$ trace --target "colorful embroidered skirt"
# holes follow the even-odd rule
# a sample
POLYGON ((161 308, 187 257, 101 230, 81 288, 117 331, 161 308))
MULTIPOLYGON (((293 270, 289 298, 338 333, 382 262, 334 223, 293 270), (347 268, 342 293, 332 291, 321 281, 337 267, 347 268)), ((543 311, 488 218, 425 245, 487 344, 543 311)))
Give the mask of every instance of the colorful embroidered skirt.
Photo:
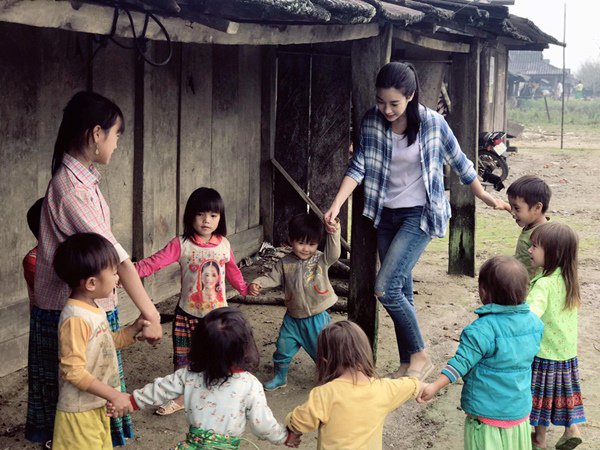
POLYGON ((200 319, 189 314, 177 306, 175 313, 175 317, 173 323, 173 330, 172 334, 173 344, 173 364, 177 367, 184 367, 189 365, 188 357, 191 346, 191 339, 194 331, 198 324, 200 319))
POLYGON ((577 357, 566 361, 555 361, 534 357, 532 369, 532 387, 533 405, 530 420, 531 425, 549 426, 551 423, 558 426, 568 426, 586 421, 582 402, 577 357))
MULTIPOLYGON (((132 421, 130 415, 127 415, 121 418, 111 418, 110 420, 112 441, 114 447, 126 445, 126 439, 131 439, 134 437, 132 421)), ((107 318, 112 332, 116 332, 120 329, 118 308, 116 308, 112 311, 107 313, 107 318)), ((118 362, 121 387, 121 392, 127 392, 125 384, 121 355, 121 351, 117 351, 117 358, 118 362)))
POLYGON ((240 443, 240 438, 215 433, 210 430, 204 430, 200 428, 190 427, 189 431, 186 436, 186 440, 180 442, 176 445, 175 450, 234 450, 239 449, 240 443))
POLYGON ((28 399, 25 432, 26 439, 33 442, 44 443, 48 440, 52 439, 58 394, 58 325, 61 311, 44 310, 34 306, 31 311, 30 318, 30 326, 28 360, 28 399))

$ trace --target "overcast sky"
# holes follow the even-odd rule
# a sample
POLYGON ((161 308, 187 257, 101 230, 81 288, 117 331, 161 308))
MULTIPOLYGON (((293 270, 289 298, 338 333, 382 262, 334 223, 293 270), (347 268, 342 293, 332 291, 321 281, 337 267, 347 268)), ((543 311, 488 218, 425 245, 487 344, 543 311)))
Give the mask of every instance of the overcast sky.
MULTIPOLYGON (((600 59, 600 3, 596 0, 515 0, 515 5, 508 7, 511 13, 531 20, 543 31, 562 41, 563 37, 563 15, 565 2, 567 6, 566 43, 566 67, 575 72, 584 61, 591 59, 600 59)), ((544 57, 550 60, 551 64, 557 67, 562 67, 562 47, 551 45, 549 49, 544 50, 544 57)))

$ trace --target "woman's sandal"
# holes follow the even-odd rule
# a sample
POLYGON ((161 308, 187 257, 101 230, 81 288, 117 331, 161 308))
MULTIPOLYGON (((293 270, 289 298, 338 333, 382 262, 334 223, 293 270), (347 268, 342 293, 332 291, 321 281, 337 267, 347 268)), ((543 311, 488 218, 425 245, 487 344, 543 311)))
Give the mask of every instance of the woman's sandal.
POLYGON ((159 407, 155 412, 156 415, 163 416, 170 415, 174 413, 183 409, 184 408, 183 406, 178 404, 173 400, 169 400, 167 403, 159 407))
POLYGON ((43 448, 47 450, 51 450, 52 448, 52 439, 48 440, 44 443, 43 448))
POLYGON ((406 376, 411 377, 417 378, 421 381, 423 381, 432 374, 435 368, 432 362, 428 361, 421 370, 408 369, 406 372, 406 376))

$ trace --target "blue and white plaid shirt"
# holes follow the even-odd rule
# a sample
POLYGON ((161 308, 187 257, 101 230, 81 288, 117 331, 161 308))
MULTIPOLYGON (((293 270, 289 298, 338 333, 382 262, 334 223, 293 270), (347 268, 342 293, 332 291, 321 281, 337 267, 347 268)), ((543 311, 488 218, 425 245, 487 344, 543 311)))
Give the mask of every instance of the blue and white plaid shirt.
MULTIPOLYGON (((419 110, 421 119, 419 134, 419 141, 421 156, 421 165, 427 198, 419 228, 432 237, 443 237, 451 214, 451 208, 444 191, 443 166, 444 162, 450 165, 463 184, 469 185, 475 180, 477 175, 473 164, 462 151, 452 131, 444 118, 439 114, 421 105, 419 110)), ((364 181, 364 193, 365 201, 363 215, 373 220, 376 229, 379 224, 390 173, 392 149, 392 125, 375 107, 366 113, 362 121, 359 146, 350 163, 346 174, 360 184, 364 181)))

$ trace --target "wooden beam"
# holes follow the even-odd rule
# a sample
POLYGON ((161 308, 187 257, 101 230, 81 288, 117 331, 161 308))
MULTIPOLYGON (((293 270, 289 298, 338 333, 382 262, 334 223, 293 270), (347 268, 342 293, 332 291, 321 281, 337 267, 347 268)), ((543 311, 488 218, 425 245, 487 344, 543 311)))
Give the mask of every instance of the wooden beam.
MULTIPOLYGON (((323 220, 324 215, 318 206, 314 202, 301 188, 293 179, 287 172, 279 163, 276 159, 272 159, 271 161, 273 165, 291 186, 309 206, 314 213, 322 220, 323 220)), ((346 250, 350 252, 351 248, 344 238, 341 238, 341 244, 346 250)))
MULTIPOLYGON (((452 112, 448 117, 448 121, 465 155, 476 165, 478 138, 479 131, 480 53, 481 46, 479 41, 473 41, 470 54, 455 54, 453 60, 450 89, 453 107, 452 112)), ((461 185, 456 175, 452 172, 450 178, 450 200, 452 211, 452 217, 450 221, 449 242, 449 258, 448 273, 453 274, 475 275, 475 198, 468 186, 461 185)))
POLYGON ((447 41, 425 36, 403 29, 394 29, 393 38, 401 41, 429 49, 454 53, 470 53, 470 44, 447 41))
MULTIPOLYGON (((230 23, 226 28, 226 32, 220 31, 198 22, 177 17, 161 17, 161 21, 167 30, 172 41, 188 43, 210 43, 228 45, 277 45, 341 41, 368 38, 379 34, 379 25, 374 23, 351 25, 332 24, 322 25, 283 25, 279 24, 269 25, 250 23, 230 23)), ((0 22, 10 22, 39 27, 64 29, 71 31, 103 35, 108 35, 112 27, 114 8, 95 4, 84 4, 76 11, 68 1, 0 0, 0 22)), ((115 34, 120 37, 132 38, 130 23, 125 15, 120 15, 115 34)), ((165 36, 156 23, 150 20, 146 35, 149 40, 165 40, 165 36)), ((144 24, 145 14, 136 12, 131 12, 137 30, 141 30, 144 24)), ((213 25, 223 30, 223 24, 213 25)))
POLYGON ((273 187, 274 189, 273 168, 270 162, 274 157, 276 121, 277 64, 275 47, 263 47, 261 74, 261 156, 260 179, 260 216, 265 238, 268 242, 273 242, 274 206, 273 187))
MULTIPOLYGON (((349 285, 348 314, 349 319, 357 323, 366 333, 371 343, 375 358, 377 349, 378 319, 378 304, 374 295, 374 287, 378 263, 377 254, 377 241, 373 222, 362 215, 364 204, 364 191, 362 185, 356 188, 352 196, 352 222, 351 239, 353 251, 351 253, 351 268, 349 285)), ((354 148, 358 148, 360 140, 360 126, 364 113, 374 105, 374 96, 375 80, 380 67, 389 61, 391 56, 392 26, 388 25, 383 31, 381 36, 353 42, 351 54, 352 72, 352 123, 354 148)))

